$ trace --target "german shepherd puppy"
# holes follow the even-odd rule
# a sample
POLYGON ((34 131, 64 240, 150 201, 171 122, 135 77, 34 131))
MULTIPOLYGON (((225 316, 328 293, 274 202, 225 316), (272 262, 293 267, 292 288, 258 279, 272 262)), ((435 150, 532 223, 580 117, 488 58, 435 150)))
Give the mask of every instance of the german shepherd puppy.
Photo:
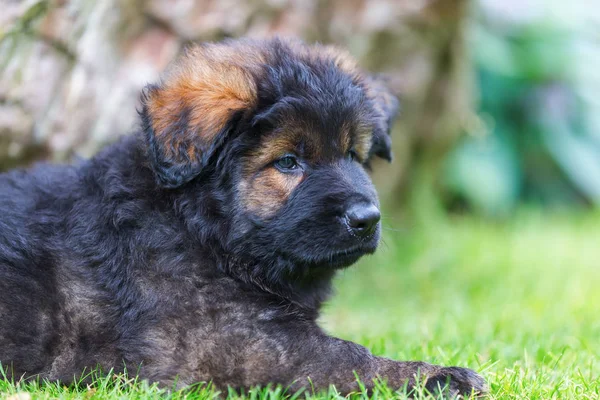
POLYGON ((319 309, 328 295, 334 273, 376 250, 380 236, 378 198, 366 170, 373 157, 391 158, 389 128, 397 103, 381 83, 363 73, 346 53, 333 48, 280 39, 234 40, 192 47, 158 84, 147 87, 142 96, 141 131, 110 146, 90 160, 69 166, 38 165, 29 170, 16 170, 0 176, 0 360, 9 378, 37 377, 68 382, 91 368, 137 371, 144 380, 182 386, 209 380, 218 388, 243 388, 277 382, 295 390, 309 385, 319 390, 333 383, 342 394, 358 390, 355 372, 369 389, 378 377, 394 388, 414 385, 417 376, 427 379, 428 388, 447 385, 451 393, 484 393, 485 381, 471 370, 375 357, 365 347, 326 335, 316 324, 319 309))

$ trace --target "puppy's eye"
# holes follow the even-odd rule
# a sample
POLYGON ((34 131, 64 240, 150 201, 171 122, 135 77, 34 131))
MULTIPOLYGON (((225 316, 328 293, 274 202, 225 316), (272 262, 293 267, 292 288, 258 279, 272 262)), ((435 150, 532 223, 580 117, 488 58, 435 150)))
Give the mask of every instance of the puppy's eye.
POLYGON ((358 160, 358 156, 356 152, 353 150, 349 150, 346 155, 347 159, 351 161, 356 161, 358 160))
POLYGON ((281 158, 276 161, 275 162, 275 166, 279 169, 285 172, 288 171, 294 170, 298 168, 298 164, 296 158, 288 155, 281 158))

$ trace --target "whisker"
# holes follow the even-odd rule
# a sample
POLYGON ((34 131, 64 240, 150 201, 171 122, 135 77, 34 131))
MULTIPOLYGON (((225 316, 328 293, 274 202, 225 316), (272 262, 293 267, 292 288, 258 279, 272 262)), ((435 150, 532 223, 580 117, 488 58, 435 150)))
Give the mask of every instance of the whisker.
POLYGON ((388 232, 392 232, 396 233, 403 234, 409 231, 403 229, 385 228, 381 228, 388 232))
POLYGON ((390 248, 388 244, 384 238, 381 238, 381 242, 385 247, 388 251, 390 248))

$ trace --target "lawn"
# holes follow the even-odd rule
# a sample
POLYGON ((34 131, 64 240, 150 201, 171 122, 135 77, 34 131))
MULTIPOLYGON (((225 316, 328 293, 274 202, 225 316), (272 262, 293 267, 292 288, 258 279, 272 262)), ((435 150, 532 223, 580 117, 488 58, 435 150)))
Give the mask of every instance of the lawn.
MULTIPOLYGON (((421 359, 436 363, 469 367, 481 372, 488 381, 491 389, 490 399, 599 399, 600 392, 600 214, 572 214, 550 215, 528 210, 505 222, 488 222, 470 217, 457 217, 433 223, 426 229, 412 229, 392 219, 385 221, 384 241, 376 255, 363 260, 356 266, 343 272, 336 283, 337 294, 328 305, 322 318, 322 324, 330 333, 367 345, 374 353, 398 359, 421 359)), ((31 398, 130 399, 158 397, 205 399, 217 396, 213 390, 200 388, 184 392, 166 393, 151 385, 122 377, 99 380, 93 387, 67 388, 52 384, 11 384, 0 380, 0 391, 13 399, 25 400, 31 398)), ((276 399, 282 397, 282 389, 252 391, 248 396, 255 399, 276 399)), ((393 393, 383 388, 374 395, 379 398, 390 397, 393 393)), ((333 391, 320 398, 336 398, 333 391)))

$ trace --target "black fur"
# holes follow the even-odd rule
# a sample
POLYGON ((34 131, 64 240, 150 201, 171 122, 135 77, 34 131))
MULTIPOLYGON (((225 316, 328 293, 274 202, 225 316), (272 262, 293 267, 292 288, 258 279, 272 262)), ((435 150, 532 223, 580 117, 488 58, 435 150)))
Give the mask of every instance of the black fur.
MULTIPOLYGON (((334 272, 355 262, 361 255, 375 251, 379 238, 379 227, 371 236, 361 239, 350 233, 342 217, 349 204, 360 202, 377 203, 377 196, 362 164, 347 158, 340 148, 342 127, 368 121, 381 130, 381 117, 360 83, 330 62, 302 60, 280 41, 271 41, 264 44, 269 48, 270 62, 263 75, 256 77, 258 90, 256 108, 235 113, 208 149, 204 149, 196 164, 188 159, 168 159, 153 131, 147 107, 141 111, 143 129, 103 150, 91 160, 68 166, 39 165, 27 171, 17 170, 0 176, 0 360, 10 377, 38 377, 69 382, 87 368, 139 371, 140 377, 168 385, 178 381, 179 386, 211 380, 219 387, 243 388, 272 382, 301 387, 310 381, 318 389, 334 383, 344 393, 357 389, 353 370, 372 388, 372 379, 380 375, 395 388, 414 381, 416 373, 432 377, 434 382, 452 380, 460 392, 485 391, 484 381, 470 370, 443 368, 424 363, 397 362, 373 356, 364 347, 327 336, 316 324, 319 308, 328 295, 334 272), (299 121, 319 148, 319 159, 305 164, 305 177, 277 212, 266 219, 247 211, 239 191, 246 156, 267 136, 277 135, 277 126, 287 120, 299 121)), ((172 135, 188 128, 186 110, 182 110, 172 135)), ((389 141, 378 147, 374 154, 389 154, 389 141)))

